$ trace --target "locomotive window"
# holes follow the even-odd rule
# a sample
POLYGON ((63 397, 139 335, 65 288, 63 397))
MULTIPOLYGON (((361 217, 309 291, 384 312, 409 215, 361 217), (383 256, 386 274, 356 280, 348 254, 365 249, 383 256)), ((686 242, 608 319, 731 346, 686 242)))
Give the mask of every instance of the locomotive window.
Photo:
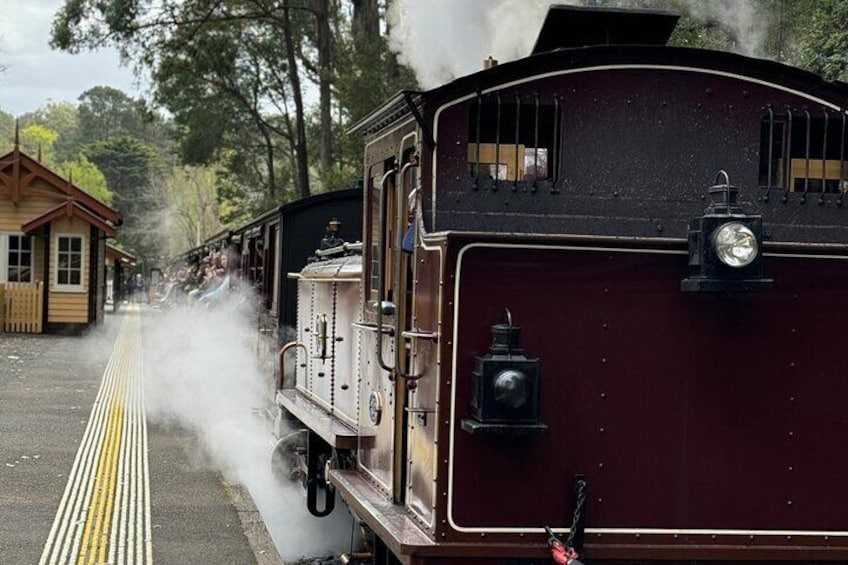
POLYGON ((848 164, 846 160, 846 125, 843 117, 833 113, 813 115, 809 112, 788 110, 781 113, 771 112, 762 119, 760 131, 759 185, 766 187, 798 192, 833 193, 845 192, 848 187, 848 164))
POLYGON ((502 181, 534 183, 538 181, 556 180, 559 139, 560 110, 557 103, 542 103, 538 97, 531 98, 515 96, 493 95, 474 100, 469 104, 468 147, 468 173, 471 178, 502 181))
POLYGON ((386 263, 382 267, 382 274, 380 270, 379 260, 380 250, 380 233, 385 230, 386 243, 393 241, 394 224, 391 212, 394 208, 395 178, 390 176, 386 184, 387 197, 384 221, 385 225, 381 224, 380 220, 381 188, 380 184, 382 176, 395 166, 395 158, 393 157, 384 161, 383 165, 373 166, 369 169, 369 212, 370 216, 369 233, 370 240, 369 245, 370 254, 369 261, 369 297, 372 302, 382 300, 391 300, 391 290, 392 256, 391 252, 386 251, 386 263), (386 296, 379 297, 379 284, 381 275, 385 276, 386 296))

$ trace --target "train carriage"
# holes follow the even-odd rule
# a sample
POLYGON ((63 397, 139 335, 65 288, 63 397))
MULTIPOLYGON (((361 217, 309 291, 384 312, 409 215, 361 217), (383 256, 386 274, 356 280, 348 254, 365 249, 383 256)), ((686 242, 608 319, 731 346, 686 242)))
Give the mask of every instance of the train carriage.
POLYGON ((547 526, 588 563, 648 563, 823 562, 848 560, 848 483, 843 480, 848 362, 839 345, 848 277, 848 224, 846 214, 846 86, 781 64, 731 54, 666 46, 677 17, 667 12, 608 10, 552 6, 531 57, 489 68, 427 92, 402 92, 355 127, 366 139, 362 246, 338 246, 300 275, 298 337, 285 349, 297 351, 290 384, 281 383, 278 404, 306 439, 300 463, 312 511, 326 513, 337 491, 373 538, 367 553, 345 559, 390 564, 528 565, 552 562, 547 526))

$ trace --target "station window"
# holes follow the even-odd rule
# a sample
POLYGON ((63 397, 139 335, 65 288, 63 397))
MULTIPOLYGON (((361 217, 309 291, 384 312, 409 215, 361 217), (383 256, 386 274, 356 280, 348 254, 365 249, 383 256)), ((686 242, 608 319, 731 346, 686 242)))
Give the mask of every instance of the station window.
POLYGON ((0 279, 9 282, 32 282, 32 237, 24 235, 9 235, 5 237, 0 236, 0 248, 5 247, 5 251, 3 254, 5 258, 4 277, 0 279))
POLYGON ((496 94, 478 98, 469 103, 468 148, 468 175, 475 180, 533 183, 541 181, 556 181, 558 176, 558 150, 561 145, 560 132, 561 112, 558 103, 544 103, 537 97, 508 96, 496 94))
POLYGON ((83 237, 74 235, 57 235, 56 243, 55 283, 57 288, 63 290, 82 290, 83 286, 83 237))
POLYGON ((848 160, 846 156, 846 126, 844 118, 835 113, 813 115, 804 111, 785 110, 779 113, 775 111, 766 114, 761 123, 759 179, 760 186, 780 189, 791 192, 839 193, 848 191, 848 160))

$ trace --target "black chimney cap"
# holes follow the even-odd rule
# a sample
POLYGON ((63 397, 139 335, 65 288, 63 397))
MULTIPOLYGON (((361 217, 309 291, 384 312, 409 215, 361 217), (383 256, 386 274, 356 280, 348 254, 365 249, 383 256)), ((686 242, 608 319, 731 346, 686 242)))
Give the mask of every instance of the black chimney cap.
POLYGON ((602 45, 665 45, 673 32, 680 15, 669 11, 642 9, 625 9, 560 5, 551 5, 549 9, 531 55, 563 48, 571 48, 602 45))

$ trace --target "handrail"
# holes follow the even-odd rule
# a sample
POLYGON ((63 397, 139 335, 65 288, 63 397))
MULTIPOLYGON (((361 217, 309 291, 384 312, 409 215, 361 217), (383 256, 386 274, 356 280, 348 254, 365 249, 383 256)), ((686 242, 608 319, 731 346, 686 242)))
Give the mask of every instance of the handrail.
POLYGON ((285 371, 284 356, 287 351, 293 347, 299 347, 303 349, 304 353, 308 356, 308 348, 302 343, 298 341, 293 341, 285 344, 280 350, 278 354, 279 369, 279 373, 276 390, 282 390, 285 380, 285 371))
MULTIPOLYGON (((355 328, 367 331, 376 332, 379 330, 377 324, 373 324, 356 322, 352 322, 351 326, 355 328)), ((394 331, 394 327, 389 325, 382 325, 381 328, 381 333, 391 336, 395 335, 394 331)))
MULTIPOLYGON (((383 175, 380 186, 380 207, 379 214, 380 230, 377 271, 378 277, 377 325, 377 327, 383 328, 383 311, 382 304, 385 294, 385 277, 384 273, 385 261, 386 233, 385 227, 386 219, 386 209, 387 203, 386 184, 390 176, 397 174, 397 168, 392 168, 383 175)), ((387 365, 383 359, 382 352, 382 332, 377 332, 376 349, 376 355, 379 366, 384 370, 389 372, 390 380, 393 380, 393 374, 394 368, 387 365)))
MULTIPOLYGON (((406 229, 407 208, 408 204, 403 196, 405 175, 407 171, 419 165, 417 155, 412 155, 410 159, 401 169, 396 208, 396 227, 395 266, 395 281, 399 286, 402 275, 402 264, 401 257, 403 240, 406 229)), ((410 380, 418 380, 424 373, 418 375, 404 372, 402 365, 402 347, 396 342, 395 351, 395 369, 399 377, 410 380)), ((407 332, 402 327, 405 316, 395 315, 395 333, 399 338, 407 332)), ((416 205, 419 199, 419 194, 415 193, 416 205)))

